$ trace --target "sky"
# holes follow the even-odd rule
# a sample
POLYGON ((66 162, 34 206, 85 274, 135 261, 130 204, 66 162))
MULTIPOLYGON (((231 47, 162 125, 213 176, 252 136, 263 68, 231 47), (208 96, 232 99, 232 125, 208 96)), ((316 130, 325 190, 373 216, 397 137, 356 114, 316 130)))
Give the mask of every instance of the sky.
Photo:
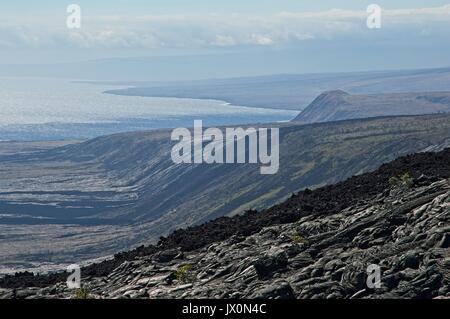
MULTIPOLYGON (((370 0, 187 0, 75 0, 71 1, 51 0, 28 1, 17 0, 0 3, 0 64, 36 64, 59 63, 111 58, 201 55, 218 56, 220 67, 225 68, 233 63, 233 57, 242 57, 246 55, 249 60, 256 55, 267 57, 267 64, 274 65, 261 73, 301 72, 351 71, 364 69, 411 68, 450 66, 450 1, 428 0, 370 0), (374 2, 382 8, 382 24, 380 29, 367 29, 367 6, 374 2), (73 3, 81 7, 81 29, 67 29, 67 6, 73 3), (281 65, 277 60, 280 56, 290 59, 281 65)), ((244 68, 241 75, 254 74, 244 68)), ((192 73, 192 78, 199 77, 192 73)))
POLYGON ((372 0, 258 0, 155 0, 78 0, 74 1, 48 0, 38 0, 33 2, 26 0, 6 1, 0 5, 2 14, 20 15, 25 13, 42 14, 47 15, 58 14, 69 4, 75 3, 80 5, 91 14, 96 15, 123 14, 169 14, 180 13, 184 14, 193 13, 234 13, 238 12, 243 13, 273 13, 285 11, 322 11, 336 8, 350 10, 359 10, 366 7, 370 4, 375 3, 386 8, 402 8, 435 7, 448 3, 448 2, 440 0, 380 0, 376 1, 372 0))

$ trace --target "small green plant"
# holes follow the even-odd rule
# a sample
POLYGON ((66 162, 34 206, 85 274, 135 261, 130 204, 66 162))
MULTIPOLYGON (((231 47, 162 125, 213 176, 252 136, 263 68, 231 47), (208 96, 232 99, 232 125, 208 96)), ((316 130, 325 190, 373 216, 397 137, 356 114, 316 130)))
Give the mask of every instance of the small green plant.
POLYGON ((396 176, 391 176, 389 179, 389 185, 392 187, 397 187, 400 183, 400 182, 399 178, 395 177, 396 176))
POLYGON ((86 288, 77 288, 75 291, 75 299, 90 299, 90 294, 88 289, 86 288))
POLYGON ((400 177, 400 179, 403 184, 409 188, 413 186, 414 182, 414 181, 410 174, 408 172, 404 174, 400 177))
POLYGON ((187 265, 180 266, 175 273, 175 276, 178 281, 182 283, 190 283, 194 281, 195 281, 195 277, 192 273, 191 271, 193 267, 193 265, 189 264, 185 264, 187 265))
POLYGON ((389 183, 392 188, 410 188, 413 186, 414 182, 413 177, 412 179, 411 175, 407 172, 402 175, 397 177, 398 176, 393 176, 389 178, 389 183))
POLYGON ((296 233, 292 236, 292 240, 296 243, 301 244, 306 244, 307 242, 307 241, 304 237, 297 233, 296 233))

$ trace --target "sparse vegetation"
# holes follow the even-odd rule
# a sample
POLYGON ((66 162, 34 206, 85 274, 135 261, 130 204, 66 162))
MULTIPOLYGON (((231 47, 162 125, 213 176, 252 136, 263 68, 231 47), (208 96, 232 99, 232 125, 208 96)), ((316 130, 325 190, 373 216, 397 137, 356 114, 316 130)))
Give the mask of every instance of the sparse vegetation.
POLYGON ((410 188, 413 186, 414 182, 413 177, 412 179, 411 175, 407 172, 402 175, 398 176, 391 176, 389 179, 389 183, 392 188, 410 188))
POLYGON ((191 271, 193 267, 193 265, 189 264, 185 264, 187 265, 180 266, 175 273, 175 276, 178 281, 185 284, 188 283, 195 281, 195 277, 193 273, 191 271))
POLYGON ((74 297, 76 299, 90 299, 90 293, 88 289, 86 288, 79 288, 75 290, 74 297))
POLYGON ((292 237, 292 239, 295 243, 300 244, 306 244, 308 241, 301 235, 297 233, 295 233, 292 237))
POLYGON ((400 180, 396 177, 395 176, 391 176, 389 179, 389 184, 391 187, 395 187, 399 184, 400 180))

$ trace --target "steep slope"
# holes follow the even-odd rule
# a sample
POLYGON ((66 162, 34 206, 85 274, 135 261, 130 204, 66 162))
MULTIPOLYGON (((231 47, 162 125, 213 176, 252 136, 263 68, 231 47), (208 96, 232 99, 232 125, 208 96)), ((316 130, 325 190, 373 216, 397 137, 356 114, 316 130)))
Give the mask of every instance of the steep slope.
POLYGON ((310 125, 280 124, 280 171, 273 176, 260 175, 259 165, 174 165, 170 159, 171 144, 168 131, 127 133, 103 137, 82 143, 30 154, 6 155, 0 157, 0 208, 7 213, 0 216, 0 254, 1 266, 5 268, 31 268, 41 265, 45 267, 105 256, 141 243, 155 242, 161 235, 167 235, 173 230, 199 224, 225 215, 232 216, 250 209, 261 209, 279 202, 294 192, 307 187, 314 188, 344 180, 350 176, 372 170, 399 156, 425 150, 438 150, 450 145, 450 115, 435 115, 433 116, 385 118, 310 125), (26 233, 29 241, 16 241, 26 233))
POLYGON ((340 90, 324 92, 320 95, 304 110, 292 121, 307 123, 325 122, 361 118, 366 118, 382 116, 415 115, 441 113, 450 113, 450 92, 414 93, 381 94, 363 95, 352 95, 340 90))
MULTIPOLYGON (((156 247, 152 246, 117 255, 114 260, 86 268, 83 285, 94 298, 403 298, 425 298, 450 297, 449 249, 450 245, 450 148, 438 153, 426 153, 407 156, 384 165, 376 171, 352 178, 344 182, 311 191, 303 191, 281 204, 259 213, 252 212, 232 218, 225 218, 173 234, 156 247), (367 286, 368 266, 380 267, 380 287, 367 286), (180 246, 175 243, 196 243, 200 236, 208 240, 197 247, 180 246), (221 239, 216 231, 234 229, 221 239), (404 176, 401 182, 393 182, 392 177, 404 176)), ((25 274, 0 279, 0 298, 73 298, 73 293, 62 282, 66 274, 34 277, 25 274)))

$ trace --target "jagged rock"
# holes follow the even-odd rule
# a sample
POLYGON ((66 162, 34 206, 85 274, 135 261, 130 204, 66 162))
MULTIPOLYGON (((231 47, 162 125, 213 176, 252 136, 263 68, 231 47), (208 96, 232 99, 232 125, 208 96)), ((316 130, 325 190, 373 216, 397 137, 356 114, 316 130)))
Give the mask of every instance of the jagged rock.
POLYGON ((300 269, 305 267, 313 263, 314 263, 314 261, 311 256, 310 254, 305 252, 306 253, 302 253, 290 259, 289 260, 289 266, 296 269, 300 269))
POLYGON ((15 298, 20 299, 24 299, 28 297, 36 294, 37 290, 35 289, 23 289, 19 290, 16 290, 15 293, 15 298))
POLYGON ((278 251, 272 254, 264 256, 258 259, 254 262, 254 266, 259 277, 264 278, 279 270, 284 269, 288 264, 288 259, 287 254, 283 251, 278 251))
POLYGON ((0 299, 10 299, 15 298, 15 291, 13 290, 0 289, 0 299))
MULTIPOLYGON (((92 298, 419 298, 450 298, 450 253, 448 249, 450 228, 450 180, 441 179, 431 185, 411 187, 399 193, 383 194, 331 213, 310 214, 293 223, 269 226, 245 238, 237 236, 191 251, 165 250, 120 263, 110 272, 102 276, 84 276, 83 287, 87 287, 92 298), (378 266, 381 278, 379 287, 368 287, 369 266, 378 266), (305 242, 293 239, 292 234, 301 234, 305 242)), ((67 289, 63 283, 41 288, 0 289, 0 298, 73 298, 74 292, 67 289)))
POLYGON ((442 240, 439 242, 438 247, 443 248, 449 248, 450 246, 450 234, 446 233, 445 235, 444 233, 442 240))
POLYGON ((295 295, 293 290, 289 283, 285 282, 276 282, 266 287, 261 289, 253 293, 250 297, 250 298, 257 299, 291 299, 295 298, 295 295))
POLYGON ((420 255, 417 251, 413 250, 415 251, 411 251, 400 257, 399 264, 398 266, 400 270, 407 268, 417 269, 419 267, 420 263, 420 255))
POLYGON ((157 261, 164 263, 169 262, 178 257, 179 259, 182 255, 182 254, 179 250, 175 249, 170 249, 172 250, 165 250, 158 253, 157 253, 155 257, 157 261))

